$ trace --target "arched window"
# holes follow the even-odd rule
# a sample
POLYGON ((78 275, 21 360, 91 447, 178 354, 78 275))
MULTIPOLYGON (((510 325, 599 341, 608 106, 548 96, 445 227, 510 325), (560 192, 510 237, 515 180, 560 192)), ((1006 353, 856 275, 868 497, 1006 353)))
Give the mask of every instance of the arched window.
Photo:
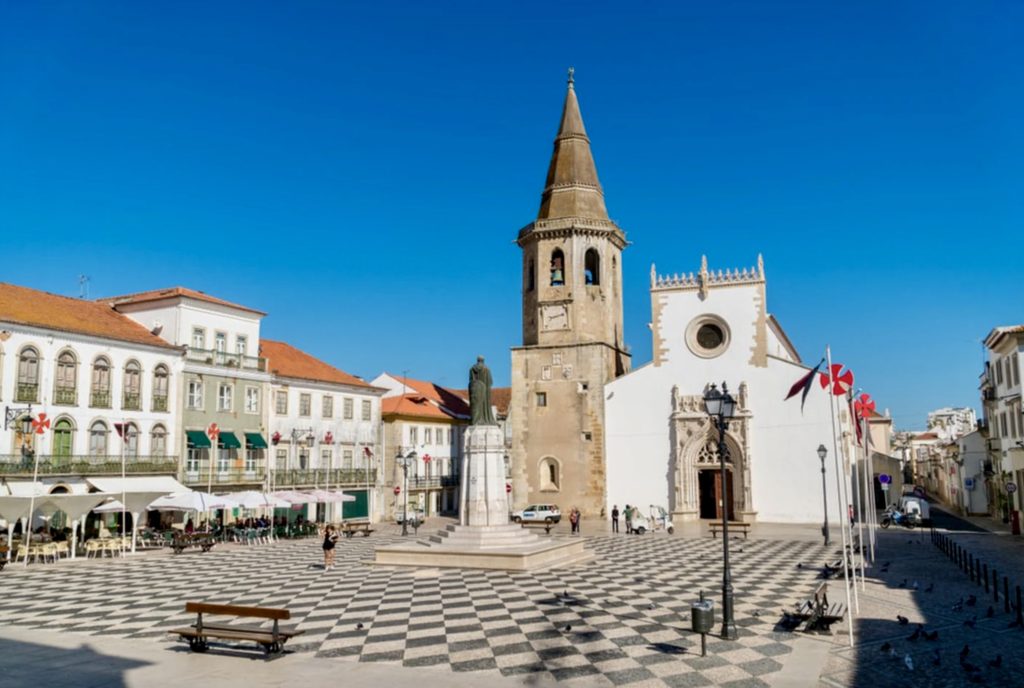
POLYGON ((550 266, 550 286, 563 286, 565 283, 565 261, 563 252, 559 249, 556 249, 552 252, 550 266))
POLYGON ((128 423, 124 429, 125 436, 124 441, 125 441, 124 452, 127 457, 134 457, 138 456, 139 434, 138 427, 133 423, 128 423))
POLYGON ((160 364, 154 370, 152 410, 162 412, 168 410, 169 373, 166 365, 160 364))
POLYGON ((109 360, 102 356, 95 359, 92 368, 90 392, 90 406, 100 408, 111 408, 111 379, 110 374, 111 368, 109 360))
POLYGON ((589 248, 585 254, 584 277, 585 284, 590 285, 600 285, 600 256, 596 248, 589 248))
POLYGON ((539 469, 539 481, 541 490, 559 490, 560 482, 560 466, 557 460, 552 457, 547 457, 540 462, 539 469))
POLYGON ((151 433, 150 456, 167 456, 167 431, 163 425, 158 424, 153 427, 151 433))
POLYGON ((527 281, 527 291, 533 291, 535 287, 535 267, 533 259, 528 260, 527 281))
POLYGON ((77 371, 77 361, 75 356, 69 349, 58 354, 55 380, 54 403, 62 405, 76 405, 77 371))
POLYGON ((92 456, 103 456, 107 455, 108 433, 108 426, 102 421, 96 421, 91 424, 89 431, 89 454, 92 456))
POLYGON ((124 371, 123 394, 123 408, 126 410, 141 410, 141 366, 136 360, 130 360, 125 365, 124 371))
MULTIPOLYGON (((36 433, 31 427, 27 433, 22 432, 26 420, 31 420, 31 416, 26 415, 18 418, 13 424, 15 441, 13 446, 19 450, 25 450, 22 454, 24 460, 26 460, 34 449, 36 433)), ((23 468, 31 469, 31 465, 23 465, 23 468)))
POLYGON ((38 402, 39 365, 39 356, 37 350, 32 347, 25 347, 21 352, 19 357, 17 383, 15 400, 21 402, 38 402))
POLYGON ((70 457, 73 453, 73 438, 74 428, 70 419, 66 418, 60 418, 55 423, 53 427, 53 440, 52 455, 55 457, 70 457))

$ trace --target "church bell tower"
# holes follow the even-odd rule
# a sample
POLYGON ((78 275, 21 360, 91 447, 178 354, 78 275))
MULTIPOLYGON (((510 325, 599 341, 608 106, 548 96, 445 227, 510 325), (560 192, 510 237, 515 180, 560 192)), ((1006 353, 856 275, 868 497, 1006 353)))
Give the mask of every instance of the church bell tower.
POLYGON ((621 251, 627 246, 624 232, 609 219, 570 71, 567 91, 537 219, 519 231, 517 242, 522 252, 522 346, 512 349, 513 494, 517 506, 551 502, 566 511, 575 506, 588 516, 599 516, 605 502, 604 384, 629 370, 630 358, 622 342, 621 251))

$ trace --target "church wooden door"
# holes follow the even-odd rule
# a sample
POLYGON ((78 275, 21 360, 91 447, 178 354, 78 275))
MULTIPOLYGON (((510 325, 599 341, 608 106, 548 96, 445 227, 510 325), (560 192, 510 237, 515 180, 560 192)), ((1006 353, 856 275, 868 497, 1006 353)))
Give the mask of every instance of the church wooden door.
MULTIPOLYGON (((720 469, 706 469, 699 472, 698 481, 700 496, 700 518, 721 520, 722 516, 723 495, 721 473, 720 469)), ((733 476, 731 471, 727 471, 727 483, 729 495, 728 520, 735 520, 735 514, 734 505, 735 501, 733 476)))

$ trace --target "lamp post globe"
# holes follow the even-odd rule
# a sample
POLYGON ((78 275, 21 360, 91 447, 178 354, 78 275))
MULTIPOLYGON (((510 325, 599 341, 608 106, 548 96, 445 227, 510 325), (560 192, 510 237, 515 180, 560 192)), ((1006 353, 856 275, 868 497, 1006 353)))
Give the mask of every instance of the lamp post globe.
POLYGON ((729 421, 735 416, 736 404, 735 399, 729 394, 727 386, 724 381, 720 392, 713 382, 704 394, 705 407, 709 417, 714 418, 718 431, 718 451, 720 463, 720 469, 722 516, 723 564, 722 598, 723 620, 720 636, 722 639, 733 640, 739 637, 734 618, 734 592, 731 580, 731 572, 729 560, 729 544, 728 523, 730 502, 728 476, 726 465, 726 456, 727 452, 726 435, 729 421))

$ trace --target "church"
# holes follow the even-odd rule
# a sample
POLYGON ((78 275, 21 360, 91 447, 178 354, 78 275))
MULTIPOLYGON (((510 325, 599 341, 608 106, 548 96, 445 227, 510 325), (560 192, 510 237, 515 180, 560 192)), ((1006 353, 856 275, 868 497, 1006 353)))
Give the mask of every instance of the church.
MULTIPOLYGON (((823 514, 819 445, 828 448, 826 471, 829 517, 835 524, 839 516, 830 401, 816 380, 803 409, 799 399, 783 401, 792 384, 810 371, 767 306, 767 283, 763 258, 742 269, 710 270, 706 258, 672 260, 697 269, 684 274, 660 275, 652 265, 650 280, 652 348, 650 361, 634 370, 623 337, 621 253, 627 246, 625 234, 609 217, 571 75, 537 218, 517 234, 522 257, 522 345, 512 348, 511 459, 514 504, 555 503, 565 510, 576 506, 587 517, 605 517, 614 506, 665 507, 675 522, 721 518, 724 508, 734 520, 805 523, 820 522, 823 514), (736 416, 726 431, 728 504, 723 504, 717 430, 705 411, 702 397, 710 385, 725 382, 737 402, 736 416)), ((846 409, 837 413, 845 461, 852 452, 846 409)))

